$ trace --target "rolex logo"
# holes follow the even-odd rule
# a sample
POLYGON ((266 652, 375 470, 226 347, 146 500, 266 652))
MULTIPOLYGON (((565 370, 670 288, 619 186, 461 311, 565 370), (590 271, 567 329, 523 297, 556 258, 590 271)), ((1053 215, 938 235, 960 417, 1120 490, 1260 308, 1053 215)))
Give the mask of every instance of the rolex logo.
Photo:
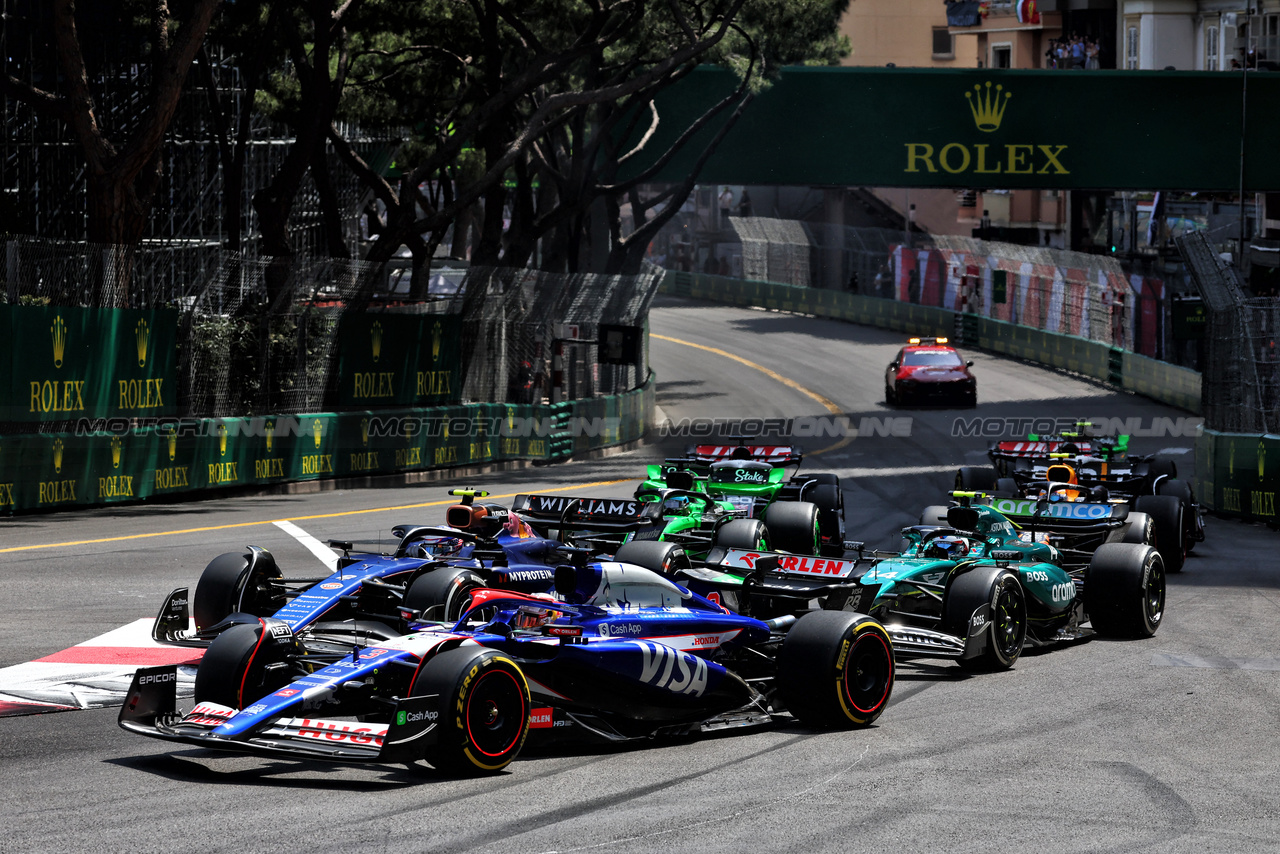
POLYGON ((63 460, 64 448, 64 444, 63 439, 59 438, 54 440, 53 447, 55 472, 60 473, 63 460))
POLYGON ((265 423, 266 439, 266 445, 267 453, 269 454, 273 452, 275 425, 275 421, 269 421, 265 423))
POLYGON ((382 340, 382 328, 380 322, 376 321, 372 324, 371 333, 372 357, 375 363, 379 362, 382 340))
POLYGON ((313 421, 312 430, 314 439, 315 447, 320 449, 323 430, 323 426, 320 419, 316 419, 313 421))
POLYGON ((1012 97, 1010 92, 1003 92, 1003 85, 996 85, 994 95, 991 89, 992 83, 987 80, 984 91, 983 85, 975 84, 973 93, 966 92, 965 97, 969 104, 976 126, 980 131, 989 132, 997 130, 1000 126, 1008 100, 1012 97))
POLYGON ((225 456, 227 445, 227 429, 225 424, 219 424, 217 427, 217 432, 219 439, 219 444, 220 456, 225 456))
POLYGON ((367 446, 369 435, 369 420, 365 418, 360 421, 360 430, 362 445, 367 446))
POLYGON ((111 438, 111 449, 113 468, 119 468, 122 454, 122 438, 117 436, 111 438))
POLYGON ((171 429, 167 436, 167 445, 168 455, 171 462, 176 459, 176 446, 177 438, 176 431, 171 429))
POLYGON ((51 328, 53 348, 54 362, 55 368, 61 368, 64 357, 67 334, 66 326, 60 315, 57 315, 51 328))
POLYGON ((436 321, 433 327, 432 336, 432 356, 433 362, 438 361, 441 347, 442 329, 442 325, 440 321, 436 321))
POLYGON ((149 342, 149 327, 145 319, 140 319, 136 328, 136 339, 138 362, 138 367, 145 367, 149 342))
POLYGON ((1257 452, 1257 473, 1259 481, 1264 480, 1265 464, 1266 448, 1262 441, 1259 441, 1257 452))

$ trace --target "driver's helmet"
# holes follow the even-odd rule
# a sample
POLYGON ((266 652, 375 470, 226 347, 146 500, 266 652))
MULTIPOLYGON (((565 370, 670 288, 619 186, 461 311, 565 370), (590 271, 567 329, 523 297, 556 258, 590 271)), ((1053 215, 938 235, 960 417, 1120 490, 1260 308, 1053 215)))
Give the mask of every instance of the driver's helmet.
POLYGON ((967 555, 970 549, 970 544, 966 538, 952 535, 945 535, 933 539, 927 546, 924 553, 924 557, 957 561, 967 555))
POLYGON ((450 537, 434 537, 420 541, 412 546, 414 556, 421 558, 445 558, 456 554, 462 550, 464 543, 462 539, 450 537))
POLYGON ((690 497, 683 495, 669 496, 663 499, 663 513, 683 513, 688 509, 690 502, 690 497))

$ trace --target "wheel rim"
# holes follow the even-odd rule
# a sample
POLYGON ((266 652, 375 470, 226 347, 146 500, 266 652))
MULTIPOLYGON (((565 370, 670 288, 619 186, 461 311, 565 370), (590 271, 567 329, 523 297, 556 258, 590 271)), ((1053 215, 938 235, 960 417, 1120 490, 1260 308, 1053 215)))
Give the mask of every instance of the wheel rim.
POLYGON ((1015 586, 1011 584, 1003 586, 993 608, 992 639, 996 649, 1002 658, 1007 661, 1019 654, 1023 643, 1025 631, 1025 621, 1024 604, 1015 586))
POLYGON ((472 746, 483 755, 493 758, 503 756, 518 744, 528 712, 526 708, 522 687, 514 676, 504 670, 491 670, 481 675, 467 698, 465 717, 468 738, 472 746))
POLYGON ((843 690, 850 705, 861 714, 871 714, 881 707, 887 698, 892 681, 893 661, 892 654, 884 639, 876 632, 869 632, 856 639, 849 653, 849 662, 843 673, 843 690))
POLYGON ((1153 560, 1147 579, 1147 583, 1144 592, 1144 607, 1148 625, 1154 627, 1158 625, 1162 619, 1166 590, 1165 574, 1162 565, 1153 560))

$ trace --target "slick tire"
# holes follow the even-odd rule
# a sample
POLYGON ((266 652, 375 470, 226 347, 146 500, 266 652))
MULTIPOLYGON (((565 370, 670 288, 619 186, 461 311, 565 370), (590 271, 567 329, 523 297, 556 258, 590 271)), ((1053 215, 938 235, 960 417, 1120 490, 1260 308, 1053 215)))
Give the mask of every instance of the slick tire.
POLYGON ((1141 545, 1152 545, 1155 541, 1155 534, 1154 521, 1148 514, 1134 511, 1129 513, 1126 519, 1125 526, 1116 542, 1141 545))
POLYGON ((800 555, 818 555, 820 550, 819 528, 819 511, 817 506, 810 502, 788 502, 776 502, 767 508, 764 520, 774 549, 800 555))
POLYGON ((1150 461, 1148 468, 1148 474, 1154 487, 1158 489, 1157 479, 1173 479, 1177 478, 1177 469, 1176 462, 1172 460, 1164 458, 1158 458, 1150 461))
POLYGON ((778 657, 778 696, 791 714, 806 725, 823 728, 846 728, 869 725, 879 717, 889 701, 895 677, 895 666, 890 638, 880 623, 866 615, 841 611, 815 611, 802 616, 784 638, 778 657))
POLYGON ((964 490, 990 492, 998 489, 998 479, 996 471, 989 467, 965 466, 958 469, 955 478, 955 489, 964 490))
POLYGON ((807 477, 818 484, 830 484, 838 487, 840 484, 839 476, 833 473, 815 473, 807 476, 807 477))
POLYGON ((1019 657, 1025 641, 1028 621, 1025 599, 1020 581, 1013 571, 991 567, 979 567, 957 575, 945 591, 942 623, 945 632, 967 639, 973 629, 972 615, 983 605, 989 606, 987 625, 981 630, 987 633, 986 648, 983 653, 973 658, 959 660, 960 666, 968 670, 983 671, 1007 670, 1012 667, 1019 657))
POLYGON ((843 545, 844 531, 843 517, 844 509, 842 491, 837 484, 821 483, 805 491, 805 498, 818 508, 821 555, 829 557, 841 557, 844 553, 843 545))
POLYGON ((442 652, 423 665, 414 682, 413 692, 416 696, 439 694, 441 715, 436 744, 425 749, 423 758, 439 771, 452 776, 473 776, 498 773, 516 758, 527 737, 530 708, 530 695, 527 680, 514 661, 497 650, 464 647, 442 652))
POLYGON ((1166 590, 1165 568, 1160 553, 1149 545, 1117 543, 1101 545, 1094 554, 1086 573, 1084 595, 1085 605, 1095 631, 1103 637, 1152 637, 1163 619, 1166 590))
POLYGON ((683 547, 674 543, 655 541, 634 541, 620 546, 612 559, 618 562, 632 564, 650 570, 668 578, 673 576, 681 569, 691 568, 692 564, 688 555, 683 547))
POLYGON ((444 567, 423 573, 414 579, 405 593, 402 603, 404 608, 421 612, 421 619, 438 621, 451 624, 456 623, 468 609, 472 591, 486 586, 484 579, 472 570, 458 567, 444 567))
POLYGON ((950 508, 945 505, 932 505, 927 507, 921 512, 920 519, 920 525, 928 525, 947 526, 947 512, 950 508))
POLYGON ((192 603, 192 612, 197 629, 211 628, 234 612, 243 612, 259 617, 271 616, 286 604, 283 586, 283 577, 269 553, 261 553, 255 562, 253 553, 234 552, 220 555, 210 562, 201 574, 192 603))
POLYGON ((1180 479, 1172 478, 1161 481, 1157 488, 1157 495, 1169 495, 1179 498, 1183 503, 1184 525, 1185 530, 1184 539, 1186 553, 1192 552, 1195 542, 1196 527, 1194 495, 1190 484, 1180 479))
POLYGON ((770 547, 769 533, 765 524, 759 519, 734 519, 719 527, 713 534, 712 546, 759 551, 767 551, 770 547))
POLYGON ((1162 557, 1165 571, 1171 573, 1181 572, 1185 561, 1187 537, 1184 516, 1186 509, 1180 499, 1171 495, 1139 496, 1134 505, 1134 509, 1147 514, 1153 518, 1155 537, 1154 544, 1162 557))
POLYGON ((269 667, 288 663, 287 655, 300 652, 293 637, 282 641, 265 631, 262 623, 233 625, 216 636, 200 660, 194 684, 195 703, 211 702, 237 709, 242 709, 269 694, 289 684, 295 674, 291 667, 269 667))

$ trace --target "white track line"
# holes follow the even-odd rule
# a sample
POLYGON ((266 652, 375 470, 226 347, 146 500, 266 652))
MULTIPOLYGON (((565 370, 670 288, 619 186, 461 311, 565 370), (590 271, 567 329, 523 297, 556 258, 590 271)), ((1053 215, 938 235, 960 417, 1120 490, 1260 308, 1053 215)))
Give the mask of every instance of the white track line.
POLYGON ((288 521, 283 520, 272 523, 296 539, 324 563, 331 572, 336 571, 338 558, 337 554, 330 548, 299 527, 288 521))

